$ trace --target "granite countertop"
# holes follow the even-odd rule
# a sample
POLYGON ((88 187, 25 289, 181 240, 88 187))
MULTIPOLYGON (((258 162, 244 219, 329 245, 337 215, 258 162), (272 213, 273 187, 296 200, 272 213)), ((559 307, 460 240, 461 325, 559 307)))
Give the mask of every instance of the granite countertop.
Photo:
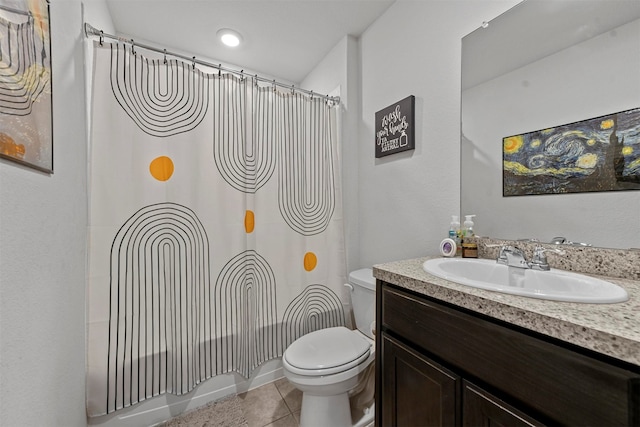
POLYGON ((549 336, 640 366, 640 281, 599 276, 626 289, 629 295, 629 300, 623 303, 609 304, 592 304, 559 302, 512 295, 479 289, 454 283, 429 274, 422 269, 422 265, 429 257, 420 258, 387 263, 373 266, 373 273, 376 278, 415 292, 549 336))

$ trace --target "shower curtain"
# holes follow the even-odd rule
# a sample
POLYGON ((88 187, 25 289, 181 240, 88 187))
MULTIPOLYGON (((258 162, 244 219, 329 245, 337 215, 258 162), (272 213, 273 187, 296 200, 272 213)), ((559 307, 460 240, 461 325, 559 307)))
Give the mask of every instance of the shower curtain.
POLYGON ((291 341, 313 330, 345 324, 345 268, 339 154, 336 126, 336 108, 325 99, 261 85, 253 77, 200 69, 191 63, 140 53, 126 43, 95 43, 90 153, 89 283, 88 288, 88 411, 90 416, 103 415, 165 393, 185 394, 210 377, 234 371, 247 378, 262 363, 281 356, 291 341))

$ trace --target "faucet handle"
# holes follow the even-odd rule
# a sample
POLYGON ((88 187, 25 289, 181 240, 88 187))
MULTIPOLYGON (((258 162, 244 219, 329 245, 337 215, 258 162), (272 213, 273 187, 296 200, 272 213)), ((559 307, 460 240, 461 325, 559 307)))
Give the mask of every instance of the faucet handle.
POLYGON ((538 245, 534 248, 534 252, 532 260, 532 264, 541 265, 546 265, 548 268, 547 258, 545 252, 547 251, 543 247, 538 245))
POLYGON ((497 263, 507 265, 508 261, 506 254, 509 251, 513 250, 513 247, 508 245, 493 245, 496 246, 500 246, 499 254, 498 255, 497 260, 496 258, 497 263))
POLYGON ((534 250, 534 255, 530 264, 532 269, 544 271, 549 271, 550 267, 548 263, 544 248, 540 247, 536 247, 534 250))
POLYGON ((553 248, 545 248, 541 245, 537 245, 534 249, 533 257, 531 263, 531 268, 546 271, 551 270, 547 260, 546 252, 552 252, 560 255, 564 255, 565 251, 559 249, 553 248))

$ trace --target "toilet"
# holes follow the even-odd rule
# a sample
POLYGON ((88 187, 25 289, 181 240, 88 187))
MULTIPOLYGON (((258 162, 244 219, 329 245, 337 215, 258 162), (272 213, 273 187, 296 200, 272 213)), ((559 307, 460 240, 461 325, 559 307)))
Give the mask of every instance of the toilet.
POLYGON ((374 363, 375 280, 370 269, 360 269, 349 274, 349 283, 345 285, 350 289, 351 300, 357 329, 351 330, 345 327, 337 327, 322 329, 306 334, 290 344, 284 353, 282 360, 284 375, 303 395, 300 422, 300 427, 360 427, 373 425, 374 415, 373 393, 374 387, 374 363))

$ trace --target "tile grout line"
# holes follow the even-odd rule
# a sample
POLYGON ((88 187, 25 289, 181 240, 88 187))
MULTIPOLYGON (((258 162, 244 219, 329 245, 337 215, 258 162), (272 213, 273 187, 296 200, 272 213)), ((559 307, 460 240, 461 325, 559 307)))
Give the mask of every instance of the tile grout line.
POLYGON ((276 382, 274 380, 273 385, 275 386, 276 390, 280 396, 281 400, 284 404, 288 411, 288 413, 277 419, 273 420, 269 423, 263 426, 263 427, 267 427, 287 417, 292 416, 293 418, 293 412, 292 414, 291 409, 284 398, 283 394, 282 393, 278 387, 276 382))
POLYGON ((287 402, 282 392, 278 386, 277 381, 275 381, 274 384, 283 401, 289 412, 289 416, 291 416, 296 422, 297 425, 299 422, 294 413, 292 409, 287 402))
POLYGON ((281 397, 282 400, 288 410, 290 415, 293 415, 291 408, 286 401, 286 400, 284 397, 284 396, 280 390, 280 389, 277 384, 277 382, 274 382, 276 389, 281 397))

